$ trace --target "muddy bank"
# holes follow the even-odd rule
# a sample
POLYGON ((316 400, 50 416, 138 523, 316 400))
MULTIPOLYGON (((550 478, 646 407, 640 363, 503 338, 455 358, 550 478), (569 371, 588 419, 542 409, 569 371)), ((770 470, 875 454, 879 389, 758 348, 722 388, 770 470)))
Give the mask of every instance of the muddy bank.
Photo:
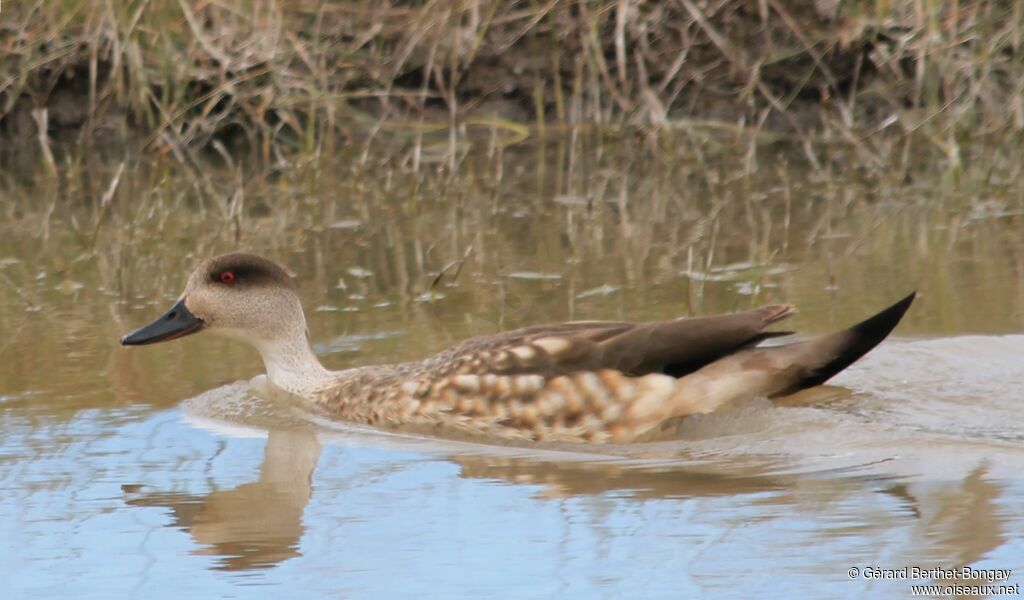
POLYGON ((0 41, 6 55, 0 61, 0 130, 7 145, 33 140, 41 126, 54 135, 144 133, 151 145, 203 147, 215 140, 242 138, 263 145, 309 146, 340 133, 343 137, 390 128, 397 122, 435 128, 469 120, 499 120, 527 124, 583 124, 661 127, 699 119, 801 133, 823 129, 915 131, 923 127, 1024 127, 1022 50, 1023 8, 1010 2, 957 3, 938 12, 914 11, 912 3, 739 1, 497 2, 252 2, 190 3, 167 0, 102 6, 83 0, 60 3, 6 3, 0 41))

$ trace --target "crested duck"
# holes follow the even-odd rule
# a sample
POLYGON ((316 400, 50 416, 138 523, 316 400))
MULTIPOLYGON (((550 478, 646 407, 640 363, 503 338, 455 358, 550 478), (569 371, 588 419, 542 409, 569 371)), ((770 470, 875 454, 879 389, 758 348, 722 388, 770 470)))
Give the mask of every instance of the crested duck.
POLYGON ((260 352, 271 384, 306 399, 333 416, 361 424, 488 436, 512 440, 622 443, 650 439, 688 415, 711 412, 736 398, 758 396, 777 397, 822 384, 876 346, 894 329, 914 299, 914 293, 851 328, 784 345, 758 347, 762 340, 791 333, 765 330, 796 313, 793 305, 779 304, 733 314, 652 322, 581 321, 528 327, 467 340, 420 361, 330 371, 321 364, 310 346, 305 319, 295 284, 279 265, 256 255, 238 252, 207 259, 192 273, 179 300, 162 317, 122 337, 122 345, 141 345, 167 341, 207 330, 248 343, 260 352))

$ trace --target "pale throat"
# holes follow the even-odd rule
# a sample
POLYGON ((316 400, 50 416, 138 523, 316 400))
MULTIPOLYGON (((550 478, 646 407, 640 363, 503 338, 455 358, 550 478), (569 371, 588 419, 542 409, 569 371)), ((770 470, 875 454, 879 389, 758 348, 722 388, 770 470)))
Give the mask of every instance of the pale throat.
POLYGON ((287 339, 267 340, 248 340, 260 353, 264 363, 268 378, 273 385, 293 394, 306 397, 329 386, 336 380, 336 376, 322 365, 310 346, 304 334, 291 336, 287 339))
POLYGON ((306 340, 302 338, 301 343, 264 343, 256 345, 263 359, 269 380, 276 386, 289 392, 301 396, 307 396, 328 386, 335 380, 335 376, 321 364, 306 340))

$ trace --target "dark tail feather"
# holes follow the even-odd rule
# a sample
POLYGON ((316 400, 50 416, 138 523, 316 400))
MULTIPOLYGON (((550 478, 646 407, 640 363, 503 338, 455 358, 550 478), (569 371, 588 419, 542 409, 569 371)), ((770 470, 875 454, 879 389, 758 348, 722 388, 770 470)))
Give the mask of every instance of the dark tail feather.
POLYGON ((772 395, 783 395, 814 386, 820 385, 849 366, 876 346, 887 337, 898 324, 914 300, 917 292, 913 292, 900 301, 864 321, 845 330, 817 337, 793 346, 806 346, 798 353, 808 358, 798 360, 802 367, 800 376, 787 389, 772 395))
POLYGON ((788 345, 750 348, 725 356, 679 379, 677 390, 670 401, 669 415, 676 416, 710 412, 738 397, 760 395, 772 397, 786 395, 821 384, 853 363, 885 339, 900 321, 916 295, 912 293, 907 297, 872 317, 848 329, 788 345))

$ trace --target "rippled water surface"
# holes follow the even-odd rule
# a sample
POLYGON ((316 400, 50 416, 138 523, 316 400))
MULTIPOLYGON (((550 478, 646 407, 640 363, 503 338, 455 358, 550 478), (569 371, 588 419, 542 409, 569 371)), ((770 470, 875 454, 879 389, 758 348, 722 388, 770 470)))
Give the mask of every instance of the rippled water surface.
POLYGON ((707 140, 686 138, 667 152, 634 140, 575 139, 508 149, 481 141, 452 166, 408 169, 398 154, 375 161, 345 154, 256 176, 221 165, 184 168, 175 163, 76 159, 58 179, 30 175, 8 158, 0 187, 0 584, 3 598, 426 597, 905 597, 914 581, 869 578, 871 567, 1011 569, 994 584, 1020 585, 1024 578, 1024 189, 994 162, 979 176, 928 162, 896 175, 809 164, 801 150, 773 144, 728 151, 707 140), (780 403, 754 398, 684 423, 675 441, 627 446, 506 447, 427 439, 327 421, 247 381, 262 371, 255 351, 203 335, 130 351, 116 345, 120 335, 160 314, 178 294, 189 270, 200 258, 237 247, 258 251, 288 265, 300 283, 315 348, 330 368, 417 358, 471 335, 568 318, 649 319, 737 310, 782 300, 799 305, 792 327, 811 334, 854 323, 916 288, 921 295, 891 340, 823 387, 780 403))

